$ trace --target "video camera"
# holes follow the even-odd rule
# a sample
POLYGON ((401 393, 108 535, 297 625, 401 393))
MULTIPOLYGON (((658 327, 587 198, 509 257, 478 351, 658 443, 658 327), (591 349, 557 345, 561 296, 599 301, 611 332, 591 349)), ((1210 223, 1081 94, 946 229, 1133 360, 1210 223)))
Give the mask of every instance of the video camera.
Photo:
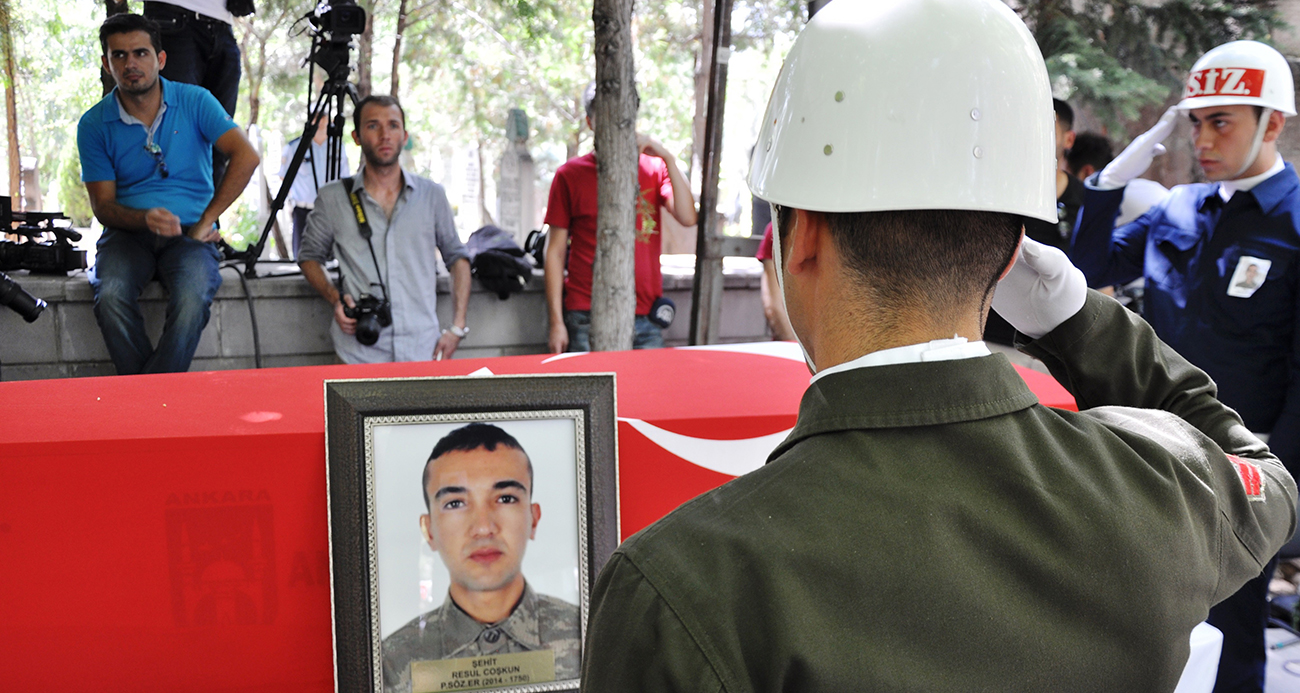
POLYGON ((350 59, 349 52, 351 36, 364 33, 367 21, 366 11, 352 0, 323 0, 306 17, 315 28, 312 52, 308 59, 322 67, 332 80, 347 81, 350 59))
POLYGON ((338 0, 337 5, 330 4, 329 0, 323 0, 307 18, 319 31, 328 33, 332 41, 341 41, 345 42, 353 35, 364 33, 367 17, 365 10, 356 4, 354 0, 338 0))
POLYGON ((70 271, 87 268, 86 251, 75 248, 70 242, 82 240, 81 234, 70 227, 56 226, 54 222, 68 218, 59 212, 13 212, 10 197, 0 197, 0 232, 27 237, 27 241, 20 243, 0 239, 0 272, 25 269, 34 274, 65 275, 70 271), (41 242, 37 239, 52 234, 53 239, 41 242))

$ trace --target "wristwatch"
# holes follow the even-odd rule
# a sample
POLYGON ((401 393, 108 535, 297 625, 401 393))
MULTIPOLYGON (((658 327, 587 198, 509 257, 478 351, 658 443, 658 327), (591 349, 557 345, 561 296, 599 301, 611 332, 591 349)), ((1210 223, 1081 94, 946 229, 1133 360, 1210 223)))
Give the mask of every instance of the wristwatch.
POLYGON ((443 331, 448 332, 459 338, 464 338, 469 332, 468 326, 462 328, 452 324, 451 326, 443 331))

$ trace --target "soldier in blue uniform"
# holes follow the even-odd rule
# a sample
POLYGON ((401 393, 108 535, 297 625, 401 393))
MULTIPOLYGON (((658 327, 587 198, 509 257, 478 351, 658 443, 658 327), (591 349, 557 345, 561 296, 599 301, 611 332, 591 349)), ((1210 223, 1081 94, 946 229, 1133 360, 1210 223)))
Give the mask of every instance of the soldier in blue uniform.
MULTIPOLYGON (((1272 48, 1254 41, 1235 41, 1210 50, 1193 66, 1180 102, 1098 174, 1090 178, 1070 255, 1092 286, 1119 284, 1145 277, 1145 316, 1160 338, 1209 375, 1217 383, 1219 399, 1239 413, 1245 424, 1265 440, 1293 474, 1300 466, 1300 391, 1296 333, 1300 200, 1296 170, 1278 155, 1276 143, 1288 116, 1296 115, 1292 74, 1285 58, 1272 48), (1176 186, 1164 201, 1133 222, 1113 229, 1126 184, 1144 171, 1164 148, 1160 143, 1172 132, 1179 113, 1185 113, 1192 125, 1196 155, 1209 183, 1176 186)), ((1262 691, 1265 666, 1264 637, 1267 589, 1275 561, 1239 592, 1212 610, 1209 622, 1224 632, 1225 640, 1215 692, 1262 691)))

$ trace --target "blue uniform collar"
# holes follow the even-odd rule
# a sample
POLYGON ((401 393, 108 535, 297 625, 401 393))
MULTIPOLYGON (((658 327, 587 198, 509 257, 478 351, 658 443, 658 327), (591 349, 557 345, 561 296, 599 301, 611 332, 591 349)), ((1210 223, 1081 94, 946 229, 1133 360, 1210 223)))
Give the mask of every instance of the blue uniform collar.
MULTIPOLYGON (((1300 186, 1300 181, 1292 164, 1285 161, 1283 170, 1260 183, 1248 191, 1239 191, 1233 195, 1239 194, 1252 195, 1265 215, 1271 214, 1279 204, 1300 186)), ((1219 192, 1221 185, 1216 183, 1205 187, 1200 193, 1200 199, 1196 208, 1203 211, 1210 200, 1220 200, 1219 192)))
POLYGON ((1283 170, 1255 186, 1251 191, 1262 210, 1266 214, 1271 214, 1276 207, 1300 185, 1300 181, 1293 166, 1289 162, 1284 165, 1283 170))
MULTIPOLYGON (((104 99, 110 103, 107 107, 103 108, 103 122, 120 121, 122 109, 120 101, 118 99, 118 88, 114 87, 112 91, 104 99)), ((165 106, 169 106, 173 105, 172 94, 172 90, 168 88, 170 81, 160 75, 158 77, 159 84, 162 91, 162 102, 165 106)))

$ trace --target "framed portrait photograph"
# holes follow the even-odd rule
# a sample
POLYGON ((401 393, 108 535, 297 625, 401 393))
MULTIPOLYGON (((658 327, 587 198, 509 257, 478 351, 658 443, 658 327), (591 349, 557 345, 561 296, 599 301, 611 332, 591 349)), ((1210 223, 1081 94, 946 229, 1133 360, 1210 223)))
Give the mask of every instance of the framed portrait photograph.
POLYGON ((513 693, 578 690, 591 585, 618 543, 615 386, 613 374, 334 380, 325 382, 326 453, 337 691, 428 693, 447 691, 507 691, 513 693))

